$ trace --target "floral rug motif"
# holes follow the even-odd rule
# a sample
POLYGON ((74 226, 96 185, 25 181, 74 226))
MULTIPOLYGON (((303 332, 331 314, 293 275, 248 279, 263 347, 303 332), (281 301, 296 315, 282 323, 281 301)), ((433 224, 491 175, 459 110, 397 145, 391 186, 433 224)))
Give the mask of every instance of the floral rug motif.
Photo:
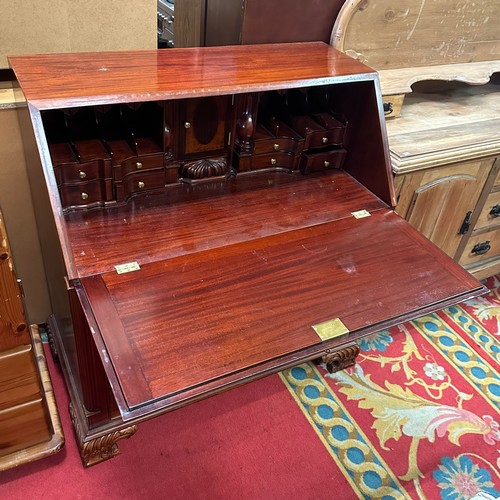
POLYGON ((336 498, 488 500, 500 498, 500 280, 499 276, 487 279, 486 284, 491 290, 489 294, 380 332, 361 342, 357 366, 329 375, 324 366, 307 363, 283 372, 279 375, 330 454, 335 465, 348 481, 353 491, 340 493, 336 498))

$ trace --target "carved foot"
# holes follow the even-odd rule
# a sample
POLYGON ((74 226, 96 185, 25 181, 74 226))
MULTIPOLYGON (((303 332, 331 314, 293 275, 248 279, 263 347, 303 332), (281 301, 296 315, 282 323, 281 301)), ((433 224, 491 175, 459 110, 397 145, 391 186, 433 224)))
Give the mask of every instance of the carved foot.
POLYGON ((82 462, 85 467, 89 467, 114 457, 120 453, 117 443, 119 440, 131 437, 137 430, 137 426, 133 425, 110 433, 97 438, 85 441, 79 425, 78 420, 71 403, 69 409, 77 440, 82 462))
POLYGON ((359 353, 359 347, 356 343, 352 343, 339 350, 332 353, 325 354, 322 359, 330 373, 334 373, 341 370, 354 365, 356 362, 356 358, 359 353))

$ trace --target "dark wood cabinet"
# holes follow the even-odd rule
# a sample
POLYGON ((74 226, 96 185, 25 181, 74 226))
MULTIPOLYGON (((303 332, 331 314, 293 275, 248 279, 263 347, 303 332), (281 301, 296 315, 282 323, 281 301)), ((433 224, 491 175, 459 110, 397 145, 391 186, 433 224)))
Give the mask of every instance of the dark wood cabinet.
POLYGON ((357 340, 376 331, 483 292, 483 286, 392 211, 395 202, 377 73, 321 42, 114 53, 19 56, 10 59, 30 108, 65 266, 51 277, 55 288, 66 282, 72 318, 51 317, 50 325, 67 376, 73 420, 84 464, 91 465, 117 454, 117 441, 134 433, 140 421, 307 360, 323 358, 329 366, 340 368, 356 362, 357 340), (81 183, 111 184, 86 203, 67 202, 61 190, 81 183), (81 140, 93 145, 95 154, 76 155, 81 140), (83 170, 89 157, 105 166, 83 170), (60 150, 75 154, 58 162, 60 150), (79 127, 69 119, 78 116, 83 121, 79 127))

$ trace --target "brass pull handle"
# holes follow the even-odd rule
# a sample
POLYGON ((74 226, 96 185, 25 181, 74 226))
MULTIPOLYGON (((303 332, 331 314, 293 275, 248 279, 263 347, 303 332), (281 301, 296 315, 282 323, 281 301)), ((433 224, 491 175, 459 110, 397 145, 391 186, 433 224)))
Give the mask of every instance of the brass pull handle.
POLYGON ((325 144, 328 142, 328 138, 326 137, 322 137, 322 143, 325 144))
POLYGON ((324 167, 326 168, 330 166, 330 161, 325 160, 324 163, 324 167))
POLYGON ((81 199, 83 200, 87 200, 89 196, 87 193, 83 192, 81 194, 81 199))
POLYGON ((189 129, 191 127, 191 123, 187 121, 184 122, 184 127, 185 129, 189 129))
POLYGON ((273 148, 275 151, 279 150, 279 144, 277 143, 276 142, 273 146, 273 148))
POLYGON ((87 176, 86 172, 85 172, 81 170, 80 169, 79 174, 80 179, 83 179, 87 177, 87 176))
POLYGON ((476 244, 472 249, 471 252, 476 255, 483 255, 487 253, 491 248, 490 241, 484 241, 486 242, 481 242, 476 244))
POLYGON ((145 187, 145 183, 141 181, 139 181, 138 184, 138 188, 141 189, 145 187))
POLYGON ((273 157, 270 161, 271 165, 275 165, 277 164, 277 160, 274 158, 273 157))
POLYGON ((142 169, 143 165, 141 162, 136 162, 136 169, 142 169))

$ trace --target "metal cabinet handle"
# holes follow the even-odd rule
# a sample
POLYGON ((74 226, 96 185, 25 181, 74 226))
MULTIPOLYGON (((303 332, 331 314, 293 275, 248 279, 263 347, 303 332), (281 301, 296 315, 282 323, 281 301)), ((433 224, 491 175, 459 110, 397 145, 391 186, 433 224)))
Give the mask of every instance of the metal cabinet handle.
POLYGON ((483 255, 490 251, 491 248, 490 241, 484 241, 486 242, 482 242, 475 244, 471 251, 471 252, 476 255, 483 255))
POLYGON ((494 206, 493 206, 489 213, 490 216, 495 217, 499 217, 500 215, 500 205, 498 204, 494 206))
POLYGON ((470 223, 472 212, 472 211, 467 212, 467 213, 461 226, 458 233, 459 235, 463 235, 467 233, 470 227, 470 223))

